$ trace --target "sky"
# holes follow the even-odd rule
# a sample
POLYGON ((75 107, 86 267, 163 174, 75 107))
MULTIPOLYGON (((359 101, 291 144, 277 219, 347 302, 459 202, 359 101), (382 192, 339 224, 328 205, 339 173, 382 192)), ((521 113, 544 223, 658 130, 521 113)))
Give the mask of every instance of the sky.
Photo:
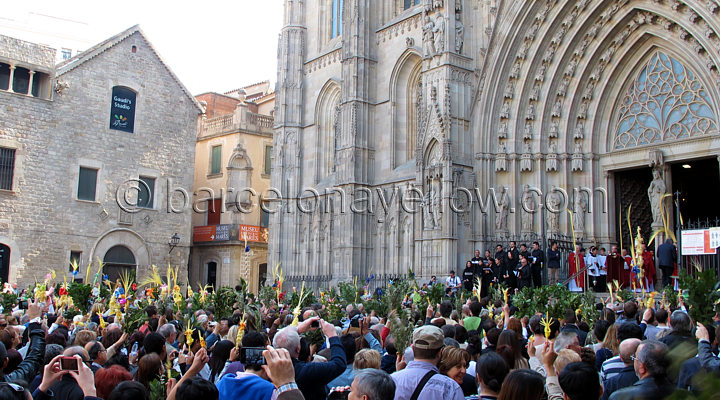
POLYGON ((73 55, 138 23, 156 50, 191 93, 198 94, 211 91, 222 93, 257 82, 268 80, 273 83, 276 79, 277 43, 283 17, 283 0, 208 0, 204 1, 128 0, 115 1, 81 0, 26 0, 9 2, 3 5, 3 11, 0 15, 0 34, 49 45, 56 48, 71 48, 73 55))

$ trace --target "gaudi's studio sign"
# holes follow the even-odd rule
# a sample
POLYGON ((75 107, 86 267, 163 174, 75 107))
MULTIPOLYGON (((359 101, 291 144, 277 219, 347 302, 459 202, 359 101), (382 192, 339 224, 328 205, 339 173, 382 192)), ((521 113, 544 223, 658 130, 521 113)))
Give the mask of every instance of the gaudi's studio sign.
POLYGON ((129 88, 117 86, 112 88, 112 96, 110 118, 110 129, 113 129, 133 133, 134 129, 134 121, 136 102, 136 93, 129 88))

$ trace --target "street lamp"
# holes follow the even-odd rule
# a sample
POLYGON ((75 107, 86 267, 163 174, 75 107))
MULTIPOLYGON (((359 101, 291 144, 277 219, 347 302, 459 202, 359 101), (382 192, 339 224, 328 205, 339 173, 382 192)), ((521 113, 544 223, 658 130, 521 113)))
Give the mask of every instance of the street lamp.
POLYGON ((179 234, 175 233, 174 234, 168 243, 170 247, 170 250, 168 254, 170 254, 175 247, 179 244, 180 240, 179 234))

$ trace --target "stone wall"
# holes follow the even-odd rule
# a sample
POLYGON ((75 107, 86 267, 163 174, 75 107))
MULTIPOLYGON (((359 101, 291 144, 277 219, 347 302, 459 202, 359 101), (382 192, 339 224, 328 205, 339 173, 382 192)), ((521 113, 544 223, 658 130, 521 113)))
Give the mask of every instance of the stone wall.
POLYGON ((35 66, 41 66, 49 69, 53 69, 55 64, 55 58, 56 50, 50 47, 29 42, 2 35, 0 35, 0 58, 4 58, 8 60, 18 61, 18 62, 35 66))
MULTIPOLYGON (((183 188, 192 194, 196 127, 199 109, 156 54, 142 34, 137 29, 117 43, 107 45, 90 59, 76 61, 74 69, 58 71, 58 80, 68 86, 49 101, 1 92, 0 143, 16 143, 20 153, 13 192, 0 193, 0 221, 8 221, 7 235, 0 231, 0 242, 10 241, 16 244, 11 254, 20 254, 20 259, 11 266, 11 280, 28 283, 54 269, 60 273, 67 269, 71 251, 82 251, 80 276, 84 276, 87 263, 103 257, 105 251, 115 244, 125 245, 132 250, 139 266, 138 277, 142 277, 151 263, 163 269, 170 263, 181 268, 181 280, 185 280, 191 234, 191 211, 189 207, 179 214, 168 212, 167 203, 168 188, 183 188), (126 86, 138 92, 134 133, 109 129, 111 94, 113 86, 126 86), (123 182, 138 179, 139 175, 155 177, 154 208, 129 213, 123 211, 116 200, 116 194, 129 186, 123 182), (79 166, 99 169, 95 201, 77 200, 79 166), (168 242, 175 232, 181 237, 180 245, 169 254, 168 242)), ((176 193, 175 208, 180 209, 181 196, 176 193)))

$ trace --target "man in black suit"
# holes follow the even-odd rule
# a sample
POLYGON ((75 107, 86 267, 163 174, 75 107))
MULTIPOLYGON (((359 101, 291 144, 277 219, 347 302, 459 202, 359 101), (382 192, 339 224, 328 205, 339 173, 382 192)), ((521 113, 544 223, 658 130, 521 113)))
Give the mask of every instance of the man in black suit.
POLYGON ((663 286, 672 285, 671 275, 672 275, 674 269, 674 265, 677 260, 677 252, 673 240, 668 238, 663 244, 658 247, 657 256, 658 264, 663 274, 662 279, 663 286))
POLYGON ((578 328, 576 324, 577 322, 577 318, 574 310, 566 309, 564 317, 564 325, 561 329, 561 333, 562 332, 568 331, 576 333, 578 338, 578 342, 581 347, 585 346, 586 339, 587 337, 587 333, 578 328))

